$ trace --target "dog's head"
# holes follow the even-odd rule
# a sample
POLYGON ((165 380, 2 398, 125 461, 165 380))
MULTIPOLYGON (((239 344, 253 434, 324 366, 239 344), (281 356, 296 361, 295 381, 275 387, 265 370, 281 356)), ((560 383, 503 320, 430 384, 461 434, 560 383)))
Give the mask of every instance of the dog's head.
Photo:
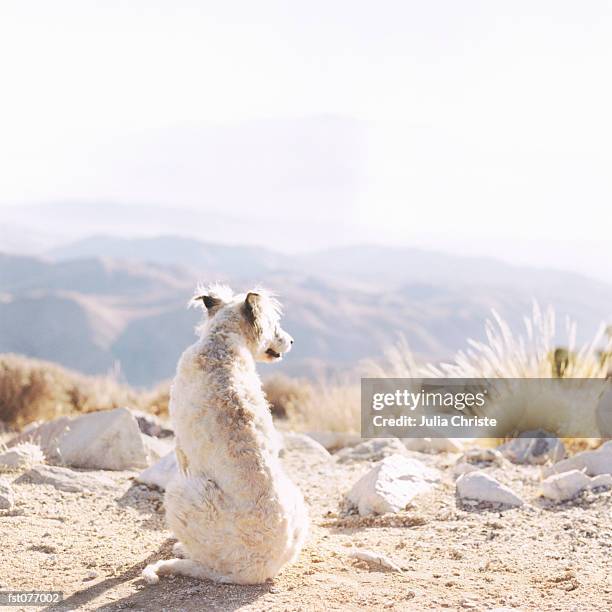
POLYGON ((281 305, 269 292, 262 289, 256 289, 244 294, 233 295, 232 291, 228 287, 221 285, 214 285, 199 288, 191 302, 193 304, 203 305, 208 314, 209 325, 220 326, 227 325, 235 331, 236 326, 244 337, 246 344, 257 361, 270 362, 280 361, 285 353, 289 351, 293 343, 293 338, 280 327, 281 305))

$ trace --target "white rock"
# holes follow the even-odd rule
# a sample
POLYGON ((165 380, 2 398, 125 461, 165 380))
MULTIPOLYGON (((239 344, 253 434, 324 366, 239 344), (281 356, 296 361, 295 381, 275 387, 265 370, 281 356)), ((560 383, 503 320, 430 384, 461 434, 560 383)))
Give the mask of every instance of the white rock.
POLYGON ((457 438, 434 438, 427 437, 423 438, 408 438, 403 440, 404 445, 408 450, 427 453, 439 453, 443 452, 458 453, 463 451, 463 444, 461 440, 457 438))
POLYGON ((41 425, 19 436, 10 442, 11 446, 16 443, 24 441, 32 441, 39 444, 49 462, 76 467, 94 469, 123 470, 145 468, 149 463, 149 454, 135 418, 125 407, 112 410, 89 413, 71 419, 64 417, 41 425))
POLYGON ((49 484, 62 491, 71 492, 90 491, 92 492, 117 488, 114 482, 106 476, 92 473, 75 471, 67 468, 55 466, 36 466, 21 476, 14 482, 19 483, 49 484))
POLYGON ((431 489, 432 483, 439 480, 439 472, 426 466, 418 460, 400 455, 392 455, 382 460, 354 484, 347 497, 350 503, 358 509, 360 515, 381 514, 400 511, 416 496, 431 489))
POLYGON ((573 470, 585 471, 589 476, 596 476, 602 474, 612 474, 612 447, 607 443, 596 450, 592 451, 583 451, 569 458, 556 463, 548 468, 544 472, 546 476, 573 470))
POLYGON ((335 451, 343 448, 352 447, 362 442, 362 439, 359 434, 345 432, 323 431, 312 431, 307 433, 307 435, 323 446, 327 451, 335 451))
POLYGON ((560 440, 552 434, 543 430, 536 430, 532 431, 523 432, 519 437, 499 446, 498 449, 504 456, 512 462, 518 464, 543 464, 549 461, 555 462, 561 460, 565 455, 565 448, 561 440, 560 440))
POLYGON ((14 494, 12 489, 8 481, 4 479, 0 479, 0 510, 11 510, 14 505, 14 494))
POLYGON ((12 448, 23 443, 33 443, 39 446, 48 459, 52 461, 57 452, 57 440, 65 434, 69 427, 71 419, 65 416, 46 422, 34 422, 25 427, 20 434, 10 440, 6 445, 12 448))
POLYGON ((44 455, 39 446, 31 443, 25 442, 11 448, 0 454, 0 472, 11 471, 27 468, 40 463, 44 463, 44 455))
POLYGON ((591 478, 590 482, 590 486, 592 489, 599 488, 612 488, 612 475, 608 474, 602 474, 591 478))
POLYGON ((498 466, 502 466, 504 462, 503 455, 498 450, 489 448, 474 448, 468 450, 458 459, 457 463, 466 463, 482 467, 487 467, 493 465, 498 466))
POLYGON ((365 561, 389 570, 401 572, 402 570, 396 563, 389 558, 379 553, 364 549, 357 549, 348 553, 348 556, 352 558, 365 561))
POLYGON ((179 473, 175 452, 172 451, 162 458, 156 463, 143 471, 136 477, 136 481, 149 486, 154 486, 159 488, 165 490, 169 482, 179 473))
POLYGON ((463 474, 477 471, 481 468, 475 465, 462 461, 455 464, 452 469, 453 475, 455 478, 463 474))
POLYGON ((163 438, 153 437, 145 434, 141 434, 147 454, 147 461, 148 465, 152 465, 173 450, 174 446, 174 438, 163 438))
POLYGON ((374 462, 379 461, 388 456, 395 454, 406 454, 406 448, 402 442, 396 438, 377 438, 367 440, 354 447, 342 449, 336 453, 335 457, 339 463, 346 463, 358 461, 367 461, 374 462))
POLYGON ((321 459, 329 459, 331 456, 329 452, 320 444, 308 435, 295 433, 284 433, 283 440, 284 451, 289 452, 295 452, 306 453, 321 459))
POLYGON ((510 506, 519 506, 523 504, 523 500, 510 489, 482 471, 477 471, 461 475, 456 481, 457 493, 461 499, 472 500, 510 506))
POLYGON ((582 472, 578 470, 573 470, 553 475, 547 478, 541 483, 540 488, 541 495, 547 498, 558 502, 568 500, 574 498, 582 491, 588 488, 591 483, 591 479, 582 472))
POLYGON ((602 452, 607 452, 612 453, 612 440, 609 440, 602 444, 598 450, 602 452))

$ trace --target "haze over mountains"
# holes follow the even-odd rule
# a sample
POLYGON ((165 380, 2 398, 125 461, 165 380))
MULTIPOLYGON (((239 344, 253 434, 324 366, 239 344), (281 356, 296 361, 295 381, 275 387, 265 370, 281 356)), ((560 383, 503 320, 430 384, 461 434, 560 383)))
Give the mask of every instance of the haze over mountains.
MULTIPOLYGON (((285 305, 285 324, 296 340, 295 349, 278 368, 293 374, 312 375, 321 371, 349 369, 364 358, 381 356, 385 348, 403 334, 418 357, 443 360, 465 346, 468 337, 483 338, 483 323, 494 307, 519 331, 522 317, 530 312, 532 299, 554 305, 559 316, 570 315, 578 321, 579 338, 588 339, 602 322, 612 322, 612 286, 571 273, 515 267, 487 258, 463 258, 415 249, 366 246, 345 247, 288 255, 271 248, 230 246, 174 236, 127 238, 99 235, 47 250, 43 257, 0 255, 0 352, 17 352, 58 362, 88 373, 104 373, 119 362, 123 376, 134 385, 147 385, 172 376, 178 355, 194 339, 193 330, 201 314, 185 307, 197 281, 222 280, 241 291, 259 283, 277 292, 285 305)), ((262 369, 263 373, 272 373, 278 366, 262 369)))
POLYGON ((410 116, 401 121, 364 119, 342 114, 317 114, 220 122, 175 122, 145 129, 122 128, 96 140, 82 142, 79 148, 55 138, 42 144, 37 156, 7 150, 5 180, 0 187, 0 252, 40 254, 51 248, 101 233, 129 238, 169 234, 234 246, 250 245, 291 253, 358 244, 410 245, 437 251, 493 257, 515 264, 571 270, 612 283, 608 257, 608 231, 598 212, 606 205, 609 186, 601 155, 589 160, 586 149, 569 150, 556 125, 545 141, 555 154, 545 155, 512 130, 510 142, 500 143, 498 118, 479 142, 469 124, 458 119, 445 126, 419 122, 410 116), (576 214, 560 214, 566 208, 576 214))

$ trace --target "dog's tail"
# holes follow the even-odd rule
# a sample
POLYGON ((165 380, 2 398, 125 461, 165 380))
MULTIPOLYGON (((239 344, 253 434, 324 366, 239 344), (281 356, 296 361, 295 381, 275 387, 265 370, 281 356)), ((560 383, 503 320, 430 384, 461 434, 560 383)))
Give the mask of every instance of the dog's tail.
POLYGON ((181 575, 198 579, 210 579, 219 582, 228 582, 227 578, 219 575, 193 560, 176 558, 168 560, 160 560, 154 563, 147 565, 142 572, 142 576, 148 584, 158 584, 161 575, 181 575))

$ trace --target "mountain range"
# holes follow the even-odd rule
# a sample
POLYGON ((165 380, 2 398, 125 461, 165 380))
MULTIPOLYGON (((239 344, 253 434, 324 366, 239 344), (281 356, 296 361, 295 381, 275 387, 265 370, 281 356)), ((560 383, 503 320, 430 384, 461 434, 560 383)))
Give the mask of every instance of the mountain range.
POLYGON ((40 256, 0 254, 0 352, 16 352, 57 362, 87 373, 103 373, 119 364, 123 377, 132 384, 143 387, 172 376, 179 353, 192 341, 200 314, 185 307, 197 281, 224 281, 241 291, 261 283, 278 294, 285 307, 284 325, 296 340, 295 348, 278 367, 289 374, 308 376, 351 368, 364 358, 378 358, 402 334, 417 356, 426 359, 448 359, 471 338, 481 339, 490 308, 494 308, 518 331, 535 298, 543 305, 552 304, 560 317, 570 316, 578 322, 579 339, 589 339, 602 322, 612 322, 612 286, 570 272, 516 267, 490 258, 469 258, 409 248, 391 248, 365 244, 289 255, 271 248, 216 244, 172 235, 132 238, 98 235, 52 248, 40 256))

